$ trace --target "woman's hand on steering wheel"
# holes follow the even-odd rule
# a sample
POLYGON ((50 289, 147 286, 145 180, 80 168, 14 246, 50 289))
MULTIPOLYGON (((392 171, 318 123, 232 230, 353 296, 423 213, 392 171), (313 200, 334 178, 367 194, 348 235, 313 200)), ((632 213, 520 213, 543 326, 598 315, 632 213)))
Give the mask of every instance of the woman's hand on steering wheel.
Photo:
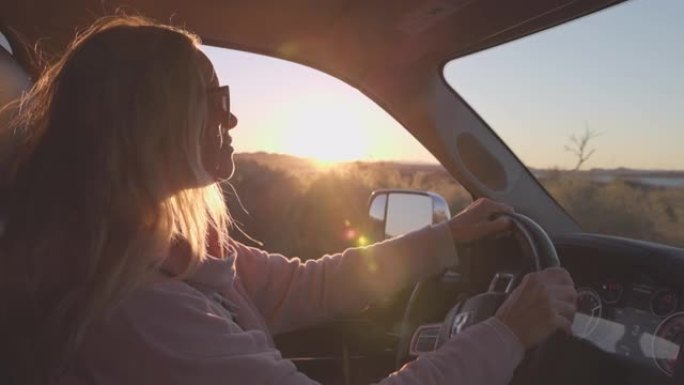
POLYGON ((552 267, 539 272, 528 273, 522 281, 496 312, 495 316, 513 332, 525 347, 529 348, 539 343, 556 331, 561 330, 570 333, 571 327, 576 310, 577 293, 574 287, 574 283, 569 273, 564 269, 557 267, 552 267))
POLYGON ((450 219, 449 224, 454 241, 461 243, 469 243, 490 235, 494 235, 505 231, 511 229, 511 223, 510 218, 503 216, 497 216, 497 214, 509 213, 513 213, 513 208, 503 203, 498 202, 485 198, 480 198, 473 202, 454 217, 450 219))

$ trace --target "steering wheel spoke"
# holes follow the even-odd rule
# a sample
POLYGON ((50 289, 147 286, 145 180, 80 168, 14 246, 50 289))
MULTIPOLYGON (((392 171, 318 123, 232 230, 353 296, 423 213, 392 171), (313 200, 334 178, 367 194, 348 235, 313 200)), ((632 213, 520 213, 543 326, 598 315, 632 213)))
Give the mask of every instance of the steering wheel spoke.
MULTIPOLYGON (((520 262, 516 269, 495 272, 486 292, 463 299, 450 310, 441 326, 435 348, 440 346, 469 327, 485 320, 494 315, 500 306, 520 282, 525 274, 534 270, 538 271, 550 267, 561 266, 554 246, 551 240, 544 230, 535 222, 526 216, 514 213, 515 214, 502 214, 510 217, 513 224, 513 235, 526 258, 520 262)), ((401 366, 406 360, 410 349, 403 349, 403 345, 410 345, 409 341, 416 338, 417 333, 412 333, 407 327, 404 335, 400 336, 400 348, 397 355, 397 363, 401 366)), ((409 325, 411 319, 415 319, 414 309, 418 300, 413 295, 406 308, 403 324, 409 325)), ((435 333, 435 327, 432 323, 430 331, 432 337, 435 333)), ((416 331, 424 331, 428 329, 419 326, 416 331)), ((420 287, 421 283, 416 286, 420 287)))

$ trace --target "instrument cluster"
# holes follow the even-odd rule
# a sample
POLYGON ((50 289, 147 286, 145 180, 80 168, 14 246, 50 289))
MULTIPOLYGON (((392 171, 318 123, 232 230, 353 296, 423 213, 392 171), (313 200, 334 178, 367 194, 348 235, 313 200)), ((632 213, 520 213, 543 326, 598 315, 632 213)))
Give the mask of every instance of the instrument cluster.
POLYGON ((638 360, 648 360, 668 375, 672 375, 678 359, 684 345, 684 301, 682 289, 661 284, 648 277, 640 277, 636 279, 623 279, 619 277, 608 277, 599 282, 578 288, 578 310, 573 326, 573 331, 576 336, 590 341, 603 350, 638 360))

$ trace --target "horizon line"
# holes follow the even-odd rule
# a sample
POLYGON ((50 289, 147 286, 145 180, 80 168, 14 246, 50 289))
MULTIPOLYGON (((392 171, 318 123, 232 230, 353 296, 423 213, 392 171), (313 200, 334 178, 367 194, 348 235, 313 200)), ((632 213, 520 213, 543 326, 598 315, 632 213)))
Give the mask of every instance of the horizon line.
MULTIPOLYGON (((324 163, 332 165, 342 165, 356 163, 389 163, 405 165, 426 166, 436 166, 443 167, 443 165, 437 161, 417 160, 376 159, 358 159, 335 161, 322 161, 314 158, 285 153, 262 151, 245 151, 235 153, 236 156, 245 155, 266 155, 285 156, 314 163, 324 163)), ((639 172, 662 173, 684 173, 684 169, 639 168, 621 167, 610 168, 606 167, 594 167, 586 169, 575 170, 570 168, 562 168, 558 166, 538 167, 524 166, 532 172, 543 171, 541 172, 558 171, 565 172, 569 171, 582 172, 603 172, 607 171, 614 172, 639 172)))

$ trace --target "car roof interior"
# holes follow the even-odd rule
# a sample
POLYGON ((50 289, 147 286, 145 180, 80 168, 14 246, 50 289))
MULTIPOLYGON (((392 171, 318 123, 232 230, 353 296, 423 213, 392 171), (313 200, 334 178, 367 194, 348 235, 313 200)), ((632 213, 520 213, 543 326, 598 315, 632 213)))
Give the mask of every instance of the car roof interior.
MULTIPOLYGON (((304 64, 330 74, 359 89, 392 115, 439 159, 449 158, 438 139, 426 127, 430 125, 410 107, 426 77, 433 78, 449 60, 504 43, 620 3, 625 0, 520 0, 513 2, 494 0, 325 0, 313 2, 308 0, 263 0, 259 1, 173 0, 70 0, 55 2, 32 0, 10 0, 0 3, 0 26, 11 33, 13 38, 24 41, 23 47, 39 46, 47 55, 58 54, 74 36, 75 32, 98 16, 119 12, 138 14, 185 27, 198 34, 206 44, 255 52, 304 64)), ((28 68, 31 63, 27 55, 16 56, 28 68)))
POLYGON ((395 0, 390 2, 381 0, 328 0, 315 2, 300 0, 229 1, 201 0, 191 2, 180 0, 70 0, 57 2, 25 1, 5 1, 0 4, 0 24, 13 31, 30 45, 37 43, 48 52, 59 52, 73 36, 76 29, 100 15, 121 11, 140 14, 186 27, 200 35, 207 44, 256 52, 310 65, 355 84, 388 65, 388 57, 403 61, 420 58, 423 63, 440 66, 447 60, 491 47, 599 10, 624 0, 521 0, 513 2, 503 2, 496 0, 455 0, 427 1, 395 0))

